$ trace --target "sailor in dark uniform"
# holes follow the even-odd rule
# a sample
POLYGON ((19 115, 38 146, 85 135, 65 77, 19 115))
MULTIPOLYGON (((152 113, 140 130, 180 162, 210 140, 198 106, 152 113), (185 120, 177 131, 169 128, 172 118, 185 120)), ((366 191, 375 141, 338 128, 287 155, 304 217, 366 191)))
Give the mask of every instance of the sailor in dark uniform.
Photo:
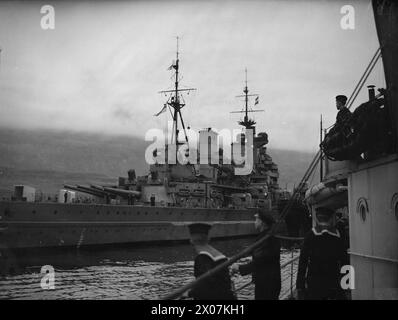
MULTIPOLYGON (((194 263, 194 275, 197 278, 223 262, 227 261, 227 257, 213 247, 208 244, 209 239, 208 235, 211 225, 202 223, 197 223, 189 225, 191 240, 197 254, 194 263)), ((235 300, 236 298, 233 291, 233 287, 230 276, 229 269, 225 268, 193 288, 187 295, 197 300, 235 300)))
MULTIPOLYGON (((290 210, 288 210, 285 216, 285 221, 288 233, 289 236, 295 238, 300 237, 300 234, 307 234, 311 229, 311 220, 309 211, 304 201, 306 188, 301 191, 298 199, 294 201, 290 210)), ((291 243, 292 245, 295 243, 291 243)))
MULTIPOLYGON (((239 271, 241 275, 252 274, 252 278, 255 285, 255 300, 278 300, 281 288, 280 252, 280 240, 272 236, 271 235, 262 245, 253 251, 252 256, 252 261, 248 263, 239 265, 233 265, 232 270, 234 272, 239 271)), ((259 233, 256 241, 257 241, 267 235, 275 221, 272 215, 263 211, 259 211, 255 216, 255 226, 259 233)))
POLYGON ((340 271, 342 266, 348 264, 348 258, 346 248, 338 230, 334 226, 334 214, 333 210, 326 208, 320 207, 316 209, 316 225, 305 238, 301 249, 296 286, 299 299, 318 300, 335 300, 344 298, 340 283, 341 276, 340 271))
POLYGON ((344 95, 339 95, 337 96, 336 97, 336 108, 339 110, 336 117, 336 125, 337 125, 344 123, 350 116, 351 118, 351 113, 347 107, 346 108, 347 97, 344 95))
POLYGON ((329 131, 326 135, 323 142, 321 143, 321 147, 326 154, 338 150, 347 143, 347 137, 351 136, 352 130, 351 125, 349 120, 352 118, 352 114, 346 106, 347 98, 345 95, 337 95, 336 98, 336 107, 338 111, 335 124, 329 131))

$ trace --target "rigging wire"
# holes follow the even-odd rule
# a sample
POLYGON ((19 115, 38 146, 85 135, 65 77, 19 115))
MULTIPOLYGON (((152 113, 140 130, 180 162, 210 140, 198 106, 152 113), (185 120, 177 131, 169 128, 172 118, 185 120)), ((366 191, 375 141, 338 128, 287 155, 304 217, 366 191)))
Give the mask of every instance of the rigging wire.
POLYGON ((376 59, 373 63, 370 70, 369 71, 366 75, 362 82, 361 86, 359 88, 355 94, 352 100, 348 105, 347 108, 350 109, 353 103, 357 97, 360 91, 368 78, 376 63, 379 58, 380 58, 381 54, 380 51, 376 59))
MULTIPOLYGON (((346 104, 348 109, 350 109, 362 88, 369 76, 375 66, 377 62, 381 56, 381 48, 379 47, 376 51, 372 58, 361 77, 349 98, 346 104)), ((335 124, 331 125, 325 129, 328 130, 333 127, 334 127, 335 124)))
POLYGON ((348 100, 346 104, 348 109, 351 107, 356 98, 364 83, 367 79, 381 55, 381 48, 379 47, 376 51, 372 58, 361 77, 356 86, 354 89, 353 93, 348 100))

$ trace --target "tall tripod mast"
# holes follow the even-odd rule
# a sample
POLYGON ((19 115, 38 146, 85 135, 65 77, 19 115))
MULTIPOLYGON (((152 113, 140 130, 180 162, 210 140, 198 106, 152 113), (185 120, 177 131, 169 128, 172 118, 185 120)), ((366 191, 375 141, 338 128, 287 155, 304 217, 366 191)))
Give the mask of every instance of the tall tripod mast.
POLYGON ((191 91, 196 90, 196 88, 179 89, 179 84, 179 37, 177 37, 176 61, 171 65, 169 69, 175 69, 175 81, 173 90, 166 90, 158 92, 166 94, 169 93, 172 94, 166 104, 173 109, 172 115, 173 119, 173 131, 172 135, 173 141, 176 146, 176 152, 175 156, 177 161, 178 143, 179 145, 178 138, 179 131, 178 126, 178 119, 180 119, 182 127, 184 131, 185 141, 188 142, 188 138, 185 126, 182 115, 181 110, 185 105, 184 101, 181 101, 181 92, 185 91, 189 93, 191 91))

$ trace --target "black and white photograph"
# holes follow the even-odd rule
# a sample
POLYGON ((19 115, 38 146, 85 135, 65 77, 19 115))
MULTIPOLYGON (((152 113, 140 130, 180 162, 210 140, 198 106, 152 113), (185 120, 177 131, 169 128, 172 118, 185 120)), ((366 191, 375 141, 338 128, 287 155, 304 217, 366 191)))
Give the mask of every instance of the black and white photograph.
POLYGON ((245 318, 252 312, 250 300, 398 300, 398 1, 388 0, 202 0, 95 0, 14 1, 0 1, 0 300, 146 300, 144 315, 174 318, 236 315, 245 318))

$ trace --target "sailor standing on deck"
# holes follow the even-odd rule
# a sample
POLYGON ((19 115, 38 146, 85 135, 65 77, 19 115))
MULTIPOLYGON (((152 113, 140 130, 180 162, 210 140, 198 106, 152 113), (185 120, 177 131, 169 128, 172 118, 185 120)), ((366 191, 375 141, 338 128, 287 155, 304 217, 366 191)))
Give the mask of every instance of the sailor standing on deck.
POLYGON ((300 253, 297 279, 296 286, 299 299, 318 300, 330 300, 343 299, 343 292, 340 285, 340 270, 342 266, 348 264, 348 257, 344 243, 340 236, 339 232, 335 227, 334 222, 334 214, 333 210, 326 208, 320 207, 316 209, 316 220, 317 224, 305 238, 300 253))
MULTIPOLYGON (((239 265, 235 264, 232 268, 233 272, 239 271, 241 275, 252 274, 252 278, 255 285, 255 300, 278 300, 281 288, 280 252, 280 241, 271 235, 262 245, 253 251, 252 257, 252 261, 246 264, 239 265)), ((267 235, 275 221, 271 214, 260 210, 255 216, 255 227, 259 232, 258 236, 256 240, 257 241, 267 235)))
POLYGON ((336 107, 338 110, 338 112, 336 118, 336 125, 342 124, 344 122, 351 116, 351 112, 349 110, 346 106, 347 98, 345 95, 339 95, 337 96, 336 97, 336 107))
MULTIPOLYGON (((197 278, 228 259, 220 252, 208 244, 209 239, 208 235, 211 225, 203 223, 196 223, 189 225, 189 227, 191 238, 191 242, 193 245, 197 254, 194 264, 194 275, 197 278)), ((197 300, 236 300, 236 298, 233 291, 232 284, 228 268, 225 268, 193 288, 187 295, 197 300)))

